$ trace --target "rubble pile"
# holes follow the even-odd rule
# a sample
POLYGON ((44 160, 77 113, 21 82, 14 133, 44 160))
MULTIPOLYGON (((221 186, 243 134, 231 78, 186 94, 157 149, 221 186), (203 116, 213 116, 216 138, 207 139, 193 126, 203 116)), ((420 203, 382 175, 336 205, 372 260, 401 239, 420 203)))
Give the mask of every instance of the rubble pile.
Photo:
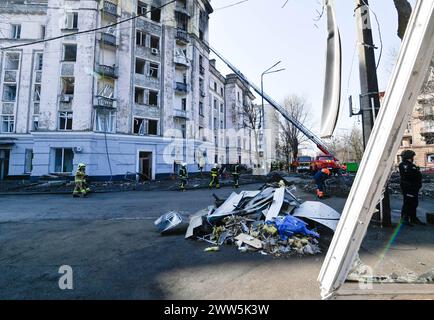
MULTIPOLYGON (((341 215, 323 203, 310 201, 303 202, 293 194, 294 190, 289 188, 282 179, 279 183, 266 184, 257 191, 242 191, 238 193, 234 192, 225 200, 216 197, 215 205, 202 210, 193 215, 189 219, 189 224, 185 235, 185 239, 194 239, 212 245, 204 250, 210 252, 218 251, 222 245, 232 245, 237 247, 239 251, 244 252, 254 251, 266 255, 280 256, 301 255, 313 255, 321 253, 319 240, 320 236, 317 230, 320 225, 334 231, 341 215)), ((159 218, 155 223, 159 230, 166 232, 170 229, 175 229, 188 220, 172 212, 159 218)))

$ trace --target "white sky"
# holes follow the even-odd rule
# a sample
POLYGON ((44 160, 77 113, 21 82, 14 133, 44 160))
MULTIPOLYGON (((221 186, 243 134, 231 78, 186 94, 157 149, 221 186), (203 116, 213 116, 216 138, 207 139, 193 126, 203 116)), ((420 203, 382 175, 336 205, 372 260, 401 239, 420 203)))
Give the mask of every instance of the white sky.
MULTIPOLYGON (((309 102, 313 121, 313 130, 318 133, 322 106, 326 43, 327 32, 326 27, 326 15, 319 21, 314 21, 322 7, 320 0, 290 0, 282 10, 282 7, 286 0, 250 0, 244 3, 225 9, 215 11, 210 17, 210 44, 233 64, 254 83, 259 85, 261 73, 278 61, 282 61, 278 68, 286 68, 285 71, 266 75, 264 79, 264 90, 280 103, 286 95, 294 93, 305 96, 309 102)), ((353 94, 353 101, 358 101, 359 88, 358 57, 357 50, 352 65, 353 55, 357 39, 355 18, 353 14, 355 4, 355 0, 335 0, 336 14, 341 34, 343 58, 341 112, 337 128, 347 129, 352 127, 359 117, 349 118, 348 96, 353 94)), ((370 0, 371 9, 377 14, 381 29, 383 44, 382 60, 378 70, 379 87, 380 91, 385 90, 394 64, 393 50, 398 51, 400 46, 400 40, 397 35, 397 14, 392 0, 370 0)), ((241 1, 239 0, 211 0, 214 10, 241 1)), ((371 11, 374 40, 375 45, 380 47, 378 28, 371 11)), ((231 71, 217 59, 217 66, 224 75, 231 71)), ((346 133, 341 130, 334 132, 341 135, 346 133)), ((415 0, 409 0, 414 7, 415 0)))

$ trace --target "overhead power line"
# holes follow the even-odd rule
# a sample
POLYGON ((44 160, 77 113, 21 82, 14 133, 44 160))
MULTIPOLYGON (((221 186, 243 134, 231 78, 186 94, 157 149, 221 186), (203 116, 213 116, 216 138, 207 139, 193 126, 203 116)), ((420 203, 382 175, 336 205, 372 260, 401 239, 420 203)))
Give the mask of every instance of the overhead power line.
POLYGON ((250 1, 248 0, 244 0, 237 2, 229 5, 214 9, 214 11, 217 11, 229 8, 234 6, 239 5, 243 3, 250 1))

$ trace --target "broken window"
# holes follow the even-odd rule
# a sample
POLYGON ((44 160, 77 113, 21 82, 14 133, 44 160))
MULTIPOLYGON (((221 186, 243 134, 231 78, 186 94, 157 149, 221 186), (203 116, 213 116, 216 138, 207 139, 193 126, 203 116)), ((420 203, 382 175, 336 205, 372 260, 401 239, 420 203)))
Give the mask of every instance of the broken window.
POLYGON ((188 17, 186 14, 179 12, 175 12, 175 16, 177 28, 184 31, 188 31, 188 17))
POLYGON ((145 104, 145 90, 143 88, 135 87, 135 103, 140 104, 145 104))
POLYGON ((100 132, 107 132, 111 133, 115 132, 115 111, 111 110, 101 109, 97 108, 96 111, 95 127, 95 131, 100 132))
POLYGON ((146 33, 143 32, 139 30, 137 30, 136 33, 136 45, 145 47, 146 45, 146 33))
POLYGON ((160 38, 156 36, 151 36, 150 41, 151 39, 150 46, 153 49, 159 50, 160 44, 160 38))
POLYGON ((35 71, 42 71, 43 63, 43 54, 41 53, 37 53, 36 56, 35 67, 35 71))
POLYGON ((13 133, 14 131, 14 116, 2 116, 1 119, 1 132, 4 133, 13 133))
POLYGON ((144 118, 134 118, 133 131, 134 134, 142 135, 146 134, 145 133, 144 118))
POLYGON ((150 135, 157 135, 158 133, 158 120, 147 119, 141 118, 134 118, 134 123, 133 132, 134 134, 143 135, 149 134, 150 135))
POLYGON ((75 62, 77 57, 77 44, 64 44, 64 50, 63 61, 68 61, 75 62))
POLYGON ((112 85, 108 84, 104 84, 104 86, 99 90, 98 95, 107 98, 112 99, 114 96, 114 89, 112 85))
POLYGON ((146 61, 142 59, 136 58, 136 63, 135 72, 136 74, 140 74, 145 75, 145 69, 146 61))
POLYGON ((159 65, 155 63, 150 63, 149 75, 148 76, 155 79, 158 79, 159 67, 159 65))
POLYGON ((46 27, 47 26, 43 25, 41 27, 41 39, 45 39, 46 33, 46 27))
POLYGON ((59 173, 69 173, 73 171, 73 160, 74 156, 73 149, 71 148, 55 148, 54 151, 54 155, 55 159, 54 164, 54 172, 59 173))
POLYGON ((63 95, 73 95, 74 93, 75 84, 74 83, 74 77, 62 77, 61 79, 62 85, 62 89, 61 91, 63 95))
POLYGON ((15 102, 16 98, 17 91, 17 87, 16 84, 4 84, 3 89, 3 101, 6 102, 15 102))
POLYGON ((158 129, 158 121, 156 120, 148 120, 148 134, 153 135, 157 135, 158 129))
POLYGON ((36 84, 35 87, 34 92, 34 96, 33 98, 34 102, 39 102, 40 100, 41 89, 41 85, 40 84, 36 84))
POLYGON ((161 9, 156 7, 151 6, 151 20, 159 23, 161 19, 161 9))
POLYGON ((137 14, 140 15, 145 15, 147 11, 147 4, 142 2, 138 1, 137 10, 137 14))
POLYGON ((149 91, 149 103, 147 103, 151 106, 157 106, 158 108, 158 92, 156 91, 149 91))
POLYGON ((19 68, 20 57, 20 53, 12 52, 7 52, 5 56, 5 70, 10 70, 10 71, 14 70, 18 70, 19 68))
POLYGON ((14 39, 20 39, 21 37, 21 25, 19 24, 12 24, 11 29, 11 38, 14 39))
POLYGON ((37 131, 39 126, 39 116, 35 115, 37 116, 33 116, 33 131, 37 131))
POLYGON ((72 130, 73 113, 69 111, 67 112, 62 111, 60 112, 59 113, 58 126, 59 130, 72 130))
POLYGON ((78 12, 68 12, 65 17, 65 29, 78 29, 78 12))

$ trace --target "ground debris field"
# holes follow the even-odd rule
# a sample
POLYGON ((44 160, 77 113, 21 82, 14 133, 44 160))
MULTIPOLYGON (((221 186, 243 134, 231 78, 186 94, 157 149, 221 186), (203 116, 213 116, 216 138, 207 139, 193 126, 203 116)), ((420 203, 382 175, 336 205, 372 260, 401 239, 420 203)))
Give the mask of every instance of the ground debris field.
MULTIPOLYGON (((316 255, 295 255, 287 256, 263 255, 258 252, 240 252, 237 246, 227 245, 221 246, 219 252, 205 252, 210 243, 185 239, 185 232, 168 235, 160 235, 153 222, 164 213, 174 211, 187 215, 191 215, 213 204, 215 200, 213 193, 220 199, 227 199, 235 189, 227 187, 218 190, 198 189, 184 192, 166 191, 95 193, 86 198, 72 198, 70 194, 4 195, 0 197, 0 263, 0 299, 245 299, 320 299, 320 293, 317 278, 326 252, 316 255), (74 273, 74 286, 72 290, 59 290, 59 268, 62 264, 71 266, 74 273)), ((371 226, 360 251, 361 260, 370 266, 376 275, 383 276, 406 277, 410 274, 423 275, 432 271, 434 258, 434 226, 418 226, 403 229, 396 235, 395 229, 383 229, 371 226)), ((340 213, 345 203, 345 198, 331 197, 322 201, 340 213)), ((425 221, 425 212, 434 212, 434 206, 431 200, 422 199, 419 209, 419 216, 425 221)), ((401 202, 400 197, 392 196, 393 222, 398 221, 401 202)), ((313 193, 307 193, 298 188, 294 192, 295 196, 305 201, 316 200, 313 193)), ((259 190, 261 184, 243 186, 240 190, 259 190)))

